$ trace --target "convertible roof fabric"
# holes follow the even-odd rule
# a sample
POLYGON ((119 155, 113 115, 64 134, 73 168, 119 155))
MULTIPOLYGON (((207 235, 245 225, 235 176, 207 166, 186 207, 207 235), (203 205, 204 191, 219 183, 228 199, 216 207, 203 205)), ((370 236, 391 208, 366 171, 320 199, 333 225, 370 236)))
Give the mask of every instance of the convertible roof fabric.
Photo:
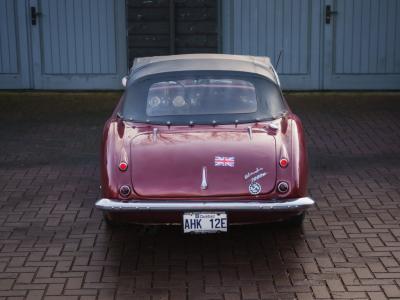
POLYGON ((270 57, 253 56, 218 54, 182 54, 180 55, 159 56, 135 58, 129 77, 129 84, 145 76, 169 72, 186 71, 231 71, 253 73, 261 75, 268 78, 277 84, 277 81, 273 71, 273 67, 269 58, 270 57))

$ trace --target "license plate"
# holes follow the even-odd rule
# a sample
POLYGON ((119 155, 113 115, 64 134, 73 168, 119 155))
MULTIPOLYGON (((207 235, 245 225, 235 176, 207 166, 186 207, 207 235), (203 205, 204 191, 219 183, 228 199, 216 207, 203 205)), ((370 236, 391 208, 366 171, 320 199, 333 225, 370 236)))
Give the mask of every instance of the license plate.
POLYGON ((184 233, 194 232, 195 233, 204 233, 223 232, 227 232, 228 223, 227 220, 227 214, 223 212, 216 213, 202 212, 192 212, 188 213, 183 213, 183 227, 184 233))

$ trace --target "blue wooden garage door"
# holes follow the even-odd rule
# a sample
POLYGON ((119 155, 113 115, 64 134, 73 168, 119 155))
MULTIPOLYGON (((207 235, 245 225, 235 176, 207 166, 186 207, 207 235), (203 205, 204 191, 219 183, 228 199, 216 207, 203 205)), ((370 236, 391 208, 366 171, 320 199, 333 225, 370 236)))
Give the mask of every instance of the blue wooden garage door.
MULTIPOLYGON (((22 78, 15 77, 14 83, 0 81, 0 88, 69 89, 121 89, 121 77, 127 72, 126 51, 125 0, 32 0, 28 1, 0 0, 0 12, 8 16, 6 29, 2 29, 0 34, 2 45, 0 58, 11 56, 9 65, 1 66, 2 76, 9 73, 18 75, 22 78), (15 42, 18 38, 29 40, 26 44, 15 42), (29 57, 29 61, 22 62, 21 60, 24 56, 29 57), (31 17, 36 11, 36 23, 31 17), (8 37, 8 42, 3 43, 4 36, 8 37), (18 51, 9 50, 14 46, 18 51), (24 65, 28 66, 26 70, 22 69, 24 65), (1 6, 6 9, 1 11, 1 6), (14 18, 19 16, 20 20, 14 18)), ((0 22, 5 22, 2 17, 0 22)))
POLYGON ((330 0, 325 3, 331 5, 334 12, 331 24, 325 24, 324 82, 324 88, 329 89, 400 89, 400 0, 330 0))
POLYGON ((41 0, 37 2, 40 13, 38 26, 32 25, 34 70, 34 83, 36 88, 47 89, 105 89, 121 87, 121 78, 126 71, 126 44, 124 4, 124 0, 41 0))
POLYGON ((29 66, 28 45, 28 37, 26 13, 26 0, 0 0, 0 88, 13 89, 30 88, 29 66))
POLYGON ((271 57, 272 62, 276 63, 280 52, 282 51, 281 60, 277 69, 284 89, 319 89, 319 63, 320 57, 319 46, 320 26, 314 26, 315 16, 318 16, 321 8, 320 0, 223 0, 222 5, 222 24, 223 52, 228 53, 267 56, 271 57))
POLYGON ((277 61, 279 52, 284 51, 278 68, 283 88, 292 90, 335 89, 400 89, 400 19, 400 0, 223 0, 221 9, 222 21, 222 51, 228 53, 271 56, 273 62, 277 61), (332 13, 330 21, 325 21, 328 5, 332 13))

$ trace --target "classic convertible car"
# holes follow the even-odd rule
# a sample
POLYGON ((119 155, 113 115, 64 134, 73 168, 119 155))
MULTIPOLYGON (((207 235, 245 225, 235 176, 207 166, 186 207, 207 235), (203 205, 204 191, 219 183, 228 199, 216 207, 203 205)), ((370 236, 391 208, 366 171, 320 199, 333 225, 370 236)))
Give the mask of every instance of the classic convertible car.
POLYGON ((136 59, 128 77, 124 78, 126 88, 116 108, 104 127, 101 157, 101 188, 102 198, 96 202, 96 207, 102 210, 108 224, 126 222, 156 224, 181 224, 184 232, 209 232, 226 231, 231 224, 260 223, 283 221, 298 225, 302 223, 306 209, 313 205, 314 201, 307 196, 307 158, 302 126, 298 117, 291 112, 282 94, 278 77, 269 59, 265 57, 213 54, 191 54, 140 58, 136 59))

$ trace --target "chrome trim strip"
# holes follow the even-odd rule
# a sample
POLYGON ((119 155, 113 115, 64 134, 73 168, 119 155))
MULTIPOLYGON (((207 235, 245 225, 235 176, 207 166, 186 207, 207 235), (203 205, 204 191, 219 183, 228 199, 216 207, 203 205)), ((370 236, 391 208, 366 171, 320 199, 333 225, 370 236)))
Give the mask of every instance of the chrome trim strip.
POLYGON ((203 190, 207 189, 208 186, 207 181, 207 171, 206 167, 203 167, 202 170, 202 176, 201 189, 203 190))
POLYGON ((153 128, 153 142, 157 142, 158 128, 153 128))
POLYGON ((315 204, 314 200, 308 197, 301 197, 303 198, 286 199, 281 201, 273 200, 266 200, 265 202, 255 201, 244 202, 244 201, 217 202, 207 201, 192 201, 144 200, 138 200, 126 202, 116 201, 105 198, 98 200, 95 205, 98 209, 108 211, 196 211, 218 210, 235 211, 257 211, 261 210, 270 211, 299 211, 307 209, 315 204))
POLYGON ((247 129, 248 131, 249 139, 252 140, 253 138, 253 133, 252 128, 250 125, 247 129))
POLYGON ((275 78, 279 86, 281 86, 281 85, 278 74, 277 73, 274 67, 271 65, 270 68, 271 68, 275 78))

